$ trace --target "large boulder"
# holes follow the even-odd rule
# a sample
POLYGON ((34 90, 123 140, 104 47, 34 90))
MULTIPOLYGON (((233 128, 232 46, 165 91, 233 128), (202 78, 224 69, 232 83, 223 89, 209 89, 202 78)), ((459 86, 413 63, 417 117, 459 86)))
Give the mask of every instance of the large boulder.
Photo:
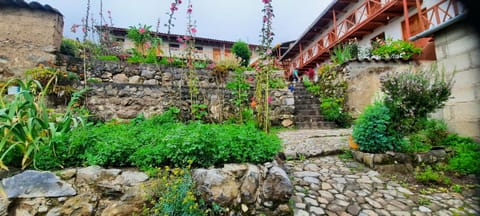
POLYGON ((56 197, 71 196, 76 195, 75 189, 69 184, 63 181, 58 177, 54 174, 50 172, 44 172, 28 170, 21 173, 11 177, 2 180, 2 185, 8 198, 24 198, 47 197, 56 197))

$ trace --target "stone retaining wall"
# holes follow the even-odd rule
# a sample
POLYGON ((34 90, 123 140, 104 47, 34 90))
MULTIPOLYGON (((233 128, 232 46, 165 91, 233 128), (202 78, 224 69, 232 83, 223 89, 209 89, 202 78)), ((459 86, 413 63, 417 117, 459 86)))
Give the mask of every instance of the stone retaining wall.
MULTIPOLYGON (((89 109, 103 120, 109 120, 114 118, 123 119, 131 119, 142 113, 147 117, 152 115, 161 113, 172 106, 179 107, 184 115, 188 116, 191 102, 187 79, 188 69, 168 67, 163 65, 147 64, 132 64, 124 62, 104 61, 93 61, 89 66, 88 77, 98 81, 89 85, 92 89, 87 102, 89 109)), ((232 117, 238 112, 236 108, 231 102, 232 96, 230 91, 224 87, 233 77, 232 72, 222 82, 213 75, 210 70, 204 69, 196 70, 198 78, 198 103, 208 105, 208 113, 204 120, 215 122, 221 122, 232 117)), ((271 106, 271 119, 272 125, 281 125, 288 127, 293 124, 294 110, 294 100, 293 93, 285 89, 274 89, 269 92, 272 97, 271 106)), ((63 63, 67 70, 79 72, 83 70, 81 62, 63 63)), ((247 76, 254 76, 253 72, 246 72, 247 76)), ((253 90, 254 81, 250 82, 253 90)), ((253 91, 249 95, 253 95, 253 91)))
MULTIPOLYGON (((0 197, 0 216, 13 215, 45 215, 120 216, 141 215, 144 206, 150 205, 147 199, 148 191, 154 187, 157 178, 149 178, 145 173, 130 169, 105 169, 98 166, 90 166, 90 167, 65 169, 54 173, 28 170, 11 177, 2 179, 0 186, 5 191, 5 197, 0 197)), ((195 181, 201 197, 207 202, 215 202, 226 209, 226 215, 255 215, 259 214, 274 215, 291 215, 291 210, 288 203, 293 191, 293 187, 285 171, 274 161, 262 165, 244 164, 226 164, 223 168, 215 169, 197 169, 193 171, 192 177, 195 181)))

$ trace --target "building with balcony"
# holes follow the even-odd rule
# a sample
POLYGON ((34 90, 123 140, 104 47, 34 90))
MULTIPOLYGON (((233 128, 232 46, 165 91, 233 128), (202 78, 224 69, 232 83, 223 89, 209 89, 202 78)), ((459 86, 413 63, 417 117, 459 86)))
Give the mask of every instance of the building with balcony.
MULTIPOLYGON (((330 54, 335 46, 350 40, 357 40, 359 47, 371 47, 373 40, 389 38, 410 41, 422 49, 422 54, 416 57, 415 62, 421 62, 436 63, 440 69, 453 76, 454 82, 451 98, 447 102, 445 107, 434 114, 434 117, 444 119, 447 123, 450 130, 480 140, 480 49, 479 36, 472 26, 466 22, 467 8, 457 0, 337 0, 333 0, 326 8, 288 49, 280 53, 279 59, 288 71, 297 68, 302 71, 318 67, 330 60, 330 54)), ((378 86, 378 79, 372 81, 371 85, 378 86)), ((350 100, 360 100, 354 98, 350 100)))
MULTIPOLYGON (((235 42, 201 37, 195 37, 195 55, 197 58, 209 60, 216 62, 232 56, 231 48, 235 42)), ((181 42, 179 42, 178 38, 183 38, 183 35, 169 34, 157 32, 151 32, 152 36, 156 36, 162 39, 161 50, 163 50, 165 57, 170 49, 172 56, 181 57, 184 53, 184 49, 181 42)), ((110 35, 119 45, 124 51, 135 47, 134 44, 127 36, 128 29, 113 27, 97 27, 97 29, 102 32, 107 31, 110 35)), ((257 45, 249 44, 252 55, 250 59, 255 59, 257 56, 257 45)))

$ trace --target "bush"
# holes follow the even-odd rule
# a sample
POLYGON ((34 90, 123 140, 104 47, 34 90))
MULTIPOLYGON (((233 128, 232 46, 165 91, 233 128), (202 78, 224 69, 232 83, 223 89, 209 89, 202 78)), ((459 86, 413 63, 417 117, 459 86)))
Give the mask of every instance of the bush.
POLYGON ((473 141, 473 139, 465 137, 462 137, 456 134, 450 134, 444 141, 444 145, 450 146, 454 149, 455 155, 449 159, 448 164, 448 168, 454 171, 464 174, 480 174, 480 144, 473 141))
POLYGON ((384 102, 390 111, 393 123, 394 121, 393 129, 397 131, 404 136, 415 131, 414 126, 419 120, 426 119, 428 114, 444 106, 444 104, 448 99, 451 93, 452 82, 452 78, 446 78, 443 72, 438 72, 436 67, 434 66, 427 70, 416 72, 411 71, 403 73, 390 73, 381 79, 381 89, 386 95, 384 102))
MULTIPOLYGON (((81 164, 107 166, 137 166, 143 168, 151 168, 165 165, 186 166, 191 162, 194 166, 208 167, 225 163, 247 162, 262 163, 271 160, 280 149, 280 140, 276 136, 267 134, 257 130, 254 125, 239 125, 225 124, 219 125, 194 122, 188 125, 176 122, 176 114, 179 109, 166 111, 163 115, 156 116, 142 121, 133 121, 129 123, 111 124, 102 124, 75 130, 67 134, 62 141, 63 146, 59 147, 61 156, 57 156, 51 160, 55 162, 42 164, 42 168, 50 168, 81 164), (69 162, 70 157, 73 162, 69 162)), ((54 154, 45 149, 43 160, 48 161, 48 156, 54 154)))
POLYGON ((71 56, 76 57, 79 55, 79 47, 81 46, 79 42, 75 40, 67 38, 63 38, 62 41, 60 48, 60 53, 71 56))
POLYGON ((112 55, 108 56, 98 56, 98 60, 107 61, 117 61, 121 60, 116 56, 113 56, 112 55))
POLYGON ((352 134, 354 140, 359 146, 359 150, 366 152, 373 153, 382 153, 386 151, 393 150, 399 148, 395 144, 398 140, 395 136, 395 134, 390 131, 389 128, 391 121, 389 109, 382 103, 377 101, 371 105, 367 106, 363 113, 359 117, 355 123, 352 134))
POLYGON ((429 119, 425 119, 417 122, 417 123, 414 127, 415 132, 409 135, 404 138, 405 143, 404 147, 405 147, 404 151, 409 152, 424 152, 430 150, 432 146, 444 145, 443 144, 448 135, 447 124, 443 120, 429 119))
POLYGON ((323 114, 327 121, 333 121, 339 126, 344 128, 349 127, 351 126, 352 118, 349 114, 349 113, 344 111, 342 107, 341 102, 339 99, 329 98, 323 98, 321 101, 320 109, 321 107, 321 113, 323 114))
POLYGON ((241 58, 241 65, 244 66, 248 66, 250 60, 251 54, 251 52, 248 46, 248 44, 242 41, 238 41, 234 43, 232 47, 232 51, 237 57, 241 58))
POLYGON ((413 55, 422 53, 421 52, 421 48, 417 48, 411 43, 407 41, 401 40, 393 40, 390 38, 380 43, 376 48, 372 50, 372 54, 375 55, 379 56, 383 58, 393 58, 398 59, 400 58, 405 59, 409 59, 413 57, 413 55))
POLYGON ((155 180, 146 188, 147 198, 150 201, 148 206, 143 210, 142 215, 188 215, 192 216, 199 215, 199 216, 206 215, 215 215, 220 214, 222 210, 219 206, 214 204, 212 209, 206 205, 204 201, 200 199, 197 199, 195 192, 195 186, 188 167, 183 169, 177 168, 170 169, 168 166, 163 169, 156 169, 155 180))

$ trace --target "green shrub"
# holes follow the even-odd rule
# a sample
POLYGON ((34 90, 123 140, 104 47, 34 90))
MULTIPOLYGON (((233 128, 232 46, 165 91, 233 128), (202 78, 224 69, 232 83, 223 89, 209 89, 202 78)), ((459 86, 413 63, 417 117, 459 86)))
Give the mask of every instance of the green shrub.
POLYGON ((248 44, 242 41, 238 41, 234 43, 232 47, 232 53, 236 56, 240 58, 241 58, 241 65, 244 66, 248 66, 250 60, 251 54, 250 47, 249 49, 248 44))
POLYGON ((327 121, 333 121, 339 126, 344 128, 349 127, 350 127, 352 122, 352 118, 349 114, 348 112, 344 111, 342 107, 341 102, 339 99, 329 98, 323 98, 321 101, 320 109, 322 114, 324 116, 327 121))
MULTIPOLYGON (((69 132, 61 141, 63 145, 56 148, 61 157, 57 157, 52 160, 41 165, 42 168, 62 167, 79 164, 109 166, 136 166, 144 168, 151 168, 165 165, 186 166, 191 162, 194 166, 206 167, 226 163, 244 162, 261 163, 271 160, 280 149, 280 140, 274 135, 270 135, 257 130, 254 125, 244 125, 224 124, 220 125, 195 122, 188 124, 177 123, 176 116, 179 109, 172 109, 161 115, 143 120, 135 120, 128 123, 122 123, 102 124, 83 128, 69 132)), ((43 149, 44 153, 42 158, 46 161, 54 154, 47 149, 43 149)))
POLYGON ((381 43, 383 43, 384 44, 379 44, 376 48, 372 50, 372 54, 375 55, 379 56, 383 58, 393 58, 398 59, 400 58, 405 59, 409 59, 413 57, 413 55, 422 53, 421 52, 421 48, 416 47, 410 42, 402 40, 393 40, 390 38, 381 43))
POLYGON ((444 141, 448 137, 448 132, 446 123, 442 120, 430 119, 425 119, 423 120, 419 120, 412 130, 417 131, 404 137, 405 144, 404 147, 405 147, 404 151, 409 152, 424 152, 430 150, 432 146, 436 146, 443 145, 444 141))
POLYGON ((395 144, 399 141, 389 129, 389 126, 391 123, 390 113, 388 108, 381 102, 378 101, 366 107, 364 111, 357 120, 354 125, 352 134, 354 141, 358 144, 361 151, 373 153, 382 153, 386 151, 397 149, 400 147, 395 144))
POLYGON ((393 123, 392 128, 397 131, 403 136, 407 135, 415 131, 414 126, 420 121, 427 118, 427 115, 437 109, 442 108, 449 97, 451 93, 452 81, 451 77, 447 79, 443 72, 438 72, 436 67, 432 66, 429 70, 424 70, 416 72, 411 71, 403 73, 390 73, 381 79, 381 89, 386 95, 384 102, 390 111, 393 123))
POLYGON ((60 48, 60 53, 71 56, 76 57, 80 54, 79 53, 80 42, 72 39, 67 38, 63 38, 62 41, 60 48))
POLYGON ((444 140, 444 144, 453 148, 455 153, 453 157, 449 159, 448 164, 448 168, 457 172, 464 174, 480 174, 480 144, 473 141, 473 139, 465 137, 462 137, 456 134, 451 134, 444 140))
POLYGON ((108 61, 117 61, 121 60, 116 56, 113 56, 112 55, 108 56, 100 56, 96 57, 99 59, 97 60, 108 61))
POLYGON ((183 169, 177 168, 172 169, 168 166, 163 169, 156 169, 155 179, 146 189, 147 198, 149 202, 148 206, 143 210, 142 215, 191 215, 189 216, 215 215, 220 214, 222 210, 219 206, 214 204, 211 209, 203 200, 196 198, 195 187, 188 167, 183 169))
POLYGON ((58 119, 51 119, 46 106, 45 98, 47 91, 54 77, 54 75, 43 89, 41 82, 34 80, 29 80, 25 81, 17 79, 9 80, 0 92, 4 92, 4 88, 14 84, 20 86, 20 92, 15 95, 13 99, 8 95, 0 97, 0 131, 2 135, 0 138, 0 169, 8 169, 7 165, 20 164, 23 170, 32 164, 35 166, 37 161, 35 158, 38 153, 40 148, 50 148, 51 140, 56 137, 68 132, 73 128, 83 125, 84 118, 76 116, 74 111, 74 107, 80 96, 84 91, 74 94, 66 109, 66 113, 62 114, 58 119), (21 161, 13 161, 21 156, 21 161), (6 164, 3 159, 7 159, 6 164))
POLYGON ((287 84, 283 78, 277 77, 279 78, 273 78, 268 80, 269 88, 272 89, 281 89, 286 87, 287 85, 287 84))
POLYGON ((419 181, 425 184, 434 183, 441 183, 449 185, 451 182, 450 178, 446 177, 443 173, 444 172, 440 172, 433 170, 431 166, 426 166, 423 171, 416 171, 415 174, 415 178, 419 181))

